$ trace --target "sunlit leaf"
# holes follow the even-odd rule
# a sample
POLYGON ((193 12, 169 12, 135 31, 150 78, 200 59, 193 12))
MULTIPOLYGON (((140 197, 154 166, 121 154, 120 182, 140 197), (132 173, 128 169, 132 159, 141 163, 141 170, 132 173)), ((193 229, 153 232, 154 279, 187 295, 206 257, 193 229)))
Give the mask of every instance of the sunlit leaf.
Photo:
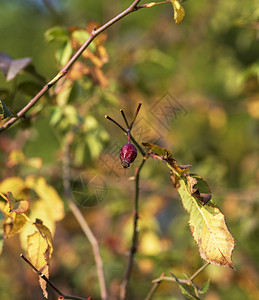
POLYGON ((64 215, 64 205, 62 200, 54 188, 46 183, 46 180, 42 177, 37 178, 35 177, 27 177, 26 180, 26 186, 34 190, 37 194, 46 208, 48 212, 48 219, 49 219, 55 222, 60 220, 63 219, 64 215))
MULTIPOLYGON (((28 244, 27 257, 36 268, 48 278, 49 278, 49 261, 51 257, 53 250, 52 239, 51 234, 48 228, 39 220, 34 223, 38 230, 28 237, 28 244)), ((46 281, 40 277, 39 279, 40 285, 42 289, 44 297, 48 298, 48 294, 46 288, 46 281)))
POLYGON ((28 212, 28 210, 30 206, 29 202, 26 200, 22 200, 17 202, 16 202, 12 209, 11 208, 10 212, 21 213, 25 213, 27 210, 28 212))
POLYGON ((5 218, 3 222, 4 236, 6 238, 12 237, 13 236, 18 233, 19 233, 26 223, 26 219, 25 218, 22 214, 18 214, 14 212, 10 212, 9 205, 7 202, 6 204, 3 211, 5 218))
POLYGON ((189 223, 194 239, 198 246, 201 257, 209 263, 235 268, 234 267, 231 257, 235 242, 226 225, 224 217, 214 202, 211 201, 205 205, 201 203, 191 194, 188 188, 188 183, 186 179, 180 178, 180 187, 177 189, 180 195, 185 209, 189 212, 190 216, 189 223))
POLYGON ((7 192, 11 191, 15 198, 21 198, 21 193, 25 186, 24 182, 21 178, 17 177, 9 177, 0 183, 0 192, 7 194, 7 192))
POLYGON ((37 169, 41 168, 42 164, 42 159, 40 158, 29 158, 31 159, 26 158, 24 154, 21 150, 15 149, 10 152, 8 159, 8 167, 12 167, 19 164, 24 164, 28 165, 37 169))
POLYGON ((231 258, 232 252, 234 248, 235 242, 226 225, 224 217, 216 205, 211 199, 210 190, 206 181, 201 177, 199 175, 187 173, 189 166, 182 168, 178 165, 177 161, 172 157, 172 153, 166 149, 150 143, 143 143, 144 147, 149 148, 149 153, 152 158, 160 160, 166 163, 169 168, 173 186, 177 188, 182 200, 183 205, 190 215, 189 224, 195 241, 198 245, 201 257, 210 263, 215 264, 222 265, 234 268, 231 258))
POLYGON ((181 5, 178 0, 170 0, 171 4, 172 3, 174 10, 174 19, 176 24, 179 24, 183 19, 185 15, 185 11, 183 7, 181 5))

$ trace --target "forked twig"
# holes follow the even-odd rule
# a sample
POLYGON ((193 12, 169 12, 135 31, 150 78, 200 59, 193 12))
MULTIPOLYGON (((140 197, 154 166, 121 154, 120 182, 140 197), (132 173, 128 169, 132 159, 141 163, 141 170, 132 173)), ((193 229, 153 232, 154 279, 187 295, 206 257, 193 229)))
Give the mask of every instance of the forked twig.
POLYGON ((163 281, 178 282, 182 284, 186 284, 188 285, 193 284, 193 280, 209 265, 211 264, 207 262, 193 274, 190 278, 191 279, 176 279, 176 277, 166 276, 164 276, 164 272, 159 278, 152 280, 153 285, 148 294, 145 300, 151 300, 158 287, 162 282, 163 281))

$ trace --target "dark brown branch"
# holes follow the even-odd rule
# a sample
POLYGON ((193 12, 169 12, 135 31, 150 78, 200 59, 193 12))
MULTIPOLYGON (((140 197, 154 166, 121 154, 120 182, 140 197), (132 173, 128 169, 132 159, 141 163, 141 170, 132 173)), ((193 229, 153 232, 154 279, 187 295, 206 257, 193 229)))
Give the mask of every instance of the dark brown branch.
POLYGON ((127 127, 131 130, 134 124, 140 109, 142 105, 142 102, 139 102, 139 104, 137 108, 133 119, 129 127, 127 127))
POLYGON ((40 277, 48 283, 57 294, 65 299, 83 300, 87 300, 86 298, 78 297, 79 296, 67 295, 63 294, 47 277, 32 264, 22 253, 20 256, 38 275, 40 277))
POLYGON ((134 259, 135 254, 137 250, 138 236, 138 229, 139 209, 139 182, 140 172, 142 168, 146 161, 146 157, 144 157, 138 169, 137 170, 135 177, 135 206, 134 217, 133 230, 132 243, 130 251, 128 263, 126 271, 120 289, 120 300, 122 300, 126 299, 127 290, 128 284, 132 271, 134 259))

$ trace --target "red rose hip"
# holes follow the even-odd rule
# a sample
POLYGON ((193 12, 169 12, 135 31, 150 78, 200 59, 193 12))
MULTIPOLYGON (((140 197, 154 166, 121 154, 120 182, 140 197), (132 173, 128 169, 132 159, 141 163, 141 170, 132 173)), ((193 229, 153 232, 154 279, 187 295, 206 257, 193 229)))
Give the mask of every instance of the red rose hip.
POLYGON ((121 163, 124 168, 128 168, 133 161, 134 161, 137 156, 137 151, 136 147, 132 144, 131 143, 127 143, 122 147, 120 151, 120 155, 121 163))

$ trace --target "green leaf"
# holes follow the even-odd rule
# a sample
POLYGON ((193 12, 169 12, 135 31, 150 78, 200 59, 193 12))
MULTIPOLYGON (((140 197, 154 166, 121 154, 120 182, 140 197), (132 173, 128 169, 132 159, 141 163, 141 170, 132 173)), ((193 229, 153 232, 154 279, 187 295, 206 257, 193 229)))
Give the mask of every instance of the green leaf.
POLYGON ((2 120, 6 118, 10 117, 14 115, 8 108, 5 104, 3 100, 0 99, 0 119, 2 120))
POLYGON ((176 281, 180 289, 183 296, 188 299, 195 300, 199 300, 200 298, 194 295, 184 287, 184 286, 179 280, 173 273, 172 274, 171 272, 172 278, 173 276, 176 281))
POLYGON ((59 57, 58 58, 59 63, 61 66, 65 66, 67 64, 73 53, 73 51, 72 46, 70 41, 68 40, 59 51, 58 54, 59 57))
POLYGON ((188 180, 184 178, 179 179, 180 185, 178 191, 181 197, 184 208, 190 213, 189 225, 195 241, 198 245, 200 254, 203 259, 210 263, 230 267, 234 269, 234 266, 231 257, 235 242, 226 225, 224 216, 214 202, 210 200, 209 204, 204 205, 193 196, 190 191, 188 185, 188 180))
POLYGON ((208 291, 210 284, 210 279, 208 279, 203 285, 201 289, 199 290, 199 294, 204 294, 208 291))
POLYGON ((183 19, 185 15, 185 11, 183 7, 180 4, 178 0, 170 0, 171 4, 172 3, 174 10, 174 19, 176 24, 179 24, 183 19))
POLYGON ((65 29, 61 27, 57 26, 56 26, 47 30, 44 35, 45 35, 45 39, 49 42, 55 41, 66 42, 69 38, 69 34, 68 30, 65 29))
MULTIPOLYGON (((87 30, 82 29, 78 29, 78 30, 73 31, 71 37, 76 40, 79 44, 81 47, 84 44, 89 37, 90 36, 89 32, 85 31, 87 30)), ((96 51, 96 46, 94 42, 93 42, 89 45, 89 49, 93 52, 96 51)))

